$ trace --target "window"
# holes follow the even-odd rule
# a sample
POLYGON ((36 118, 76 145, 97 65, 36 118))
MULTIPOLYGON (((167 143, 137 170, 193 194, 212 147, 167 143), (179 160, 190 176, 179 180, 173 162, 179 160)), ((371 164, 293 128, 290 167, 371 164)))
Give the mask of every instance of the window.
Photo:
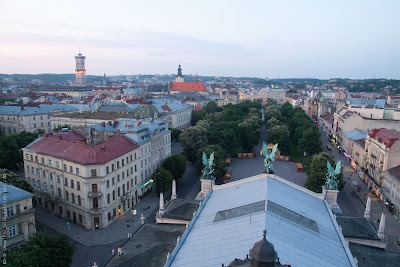
MULTIPOLYGON (((131 186, 133 189, 133 179, 131 179, 131 186)), ((137 178, 135 176, 135 186, 136 184, 136 180, 137 178)))
POLYGON ((47 185, 45 181, 43 184, 43 188, 44 192, 47 192, 47 185))
POLYGON ((128 155, 126 158, 126 162, 128 165, 128 155))
POLYGON ((44 164, 44 158, 42 156, 41 161, 41 163, 44 164))
POLYGON ((97 192, 97 184, 92 184, 92 192, 95 193, 97 192))
POLYGON ((63 166, 64 171, 67 171, 67 165, 65 163, 63 166))
POLYGON ((113 200, 115 200, 115 190, 114 189, 112 194, 113 196, 113 200))
POLYGON ((57 183, 60 183, 60 175, 57 175, 57 183))
POLYGON ((111 212, 109 212, 108 215, 108 221, 111 221, 111 212))
POLYGON ((127 186, 127 191, 129 191, 129 182, 128 180, 127 184, 126 188, 127 186))
POLYGON ((31 167, 32 174, 34 174, 34 167, 31 167))
POLYGON ((34 128, 36 128, 36 123, 33 124, 34 128))
POLYGON ((67 201, 69 201, 69 195, 68 191, 66 191, 65 196, 67 201))
POLYGON ((73 173, 73 167, 71 166, 69 166, 69 172, 72 173, 73 173))
POLYGON ((16 213, 19 214, 20 214, 20 206, 18 203, 16 206, 16 213))
POLYGON ((79 214, 79 223, 82 223, 82 216, 83 215, 79 214))
POLYGON ((131 167, 131 174, 133 174, 133 167, 131 167))
POLYGON ((35 162, 38 162, 38 158, 39 157, 35 156, 35 162))
POLYGON ((71 188, 74 188, 74 182, 71 178, 71 182, 70 180, 71 184, 71 188))
POLYGON ((107 180, 106 183, 106 187, 109 188, 109 180, 107 180))
POLYGON ((97 176, 97 172, 96 169, 91 169, 91 177, 96 177, 97 176))
POLYGON ((114 171, 114 164, 111 165, 111 170, 114 171))
POLYGON ((77 189, 79 192, 80 188, 80 182, 77 182, 77 189))
POLYGON ((73 192, 71 195, 71 197, 72 203, 75 204, 75 196, 73 192))
POLYGON ((76 168, 76 175, 79 175, 79 168, 76 168))
POLYGON ((65 178, 65 183, 64 183, 67 187, 68 185, 68 178, 65 178))
POLYGON ((33 161, 33 155, 30 155, 30 160, 33 161))
POLYGON ((125 184, 123 184, 122 189, 122 195, 125 195, 125 184))
POLYGON ((27 166, 27 172, 30 173, 30 168, 31 167, 27 166))
POLYGON ((93 208, 96 209, 98 208, 98 198, 93 198, 93 208))
POLYGON ((113 212, 113 217, 117 216, 116 215, 116 209, 114 207, 113 212))
POLYGON ((120 175, 117 175, 117 182, 120 182, 120 175))
POLYGON ((125 179, 125 174, 126 173, 122 172, 122 179, 125 179))
POLYGON ((137 172, 137 165, 135 163, 135 172, 137 172))
POLYGON ((11 207, 7 207, 7 217, 13 216, 14 214, 14 209, 12 205, 11 207))
POLYGON ((54 187, 52 184, 50 187, 51 191, 51 195, 54 196, 54 187))
POLYGON ((49 175, 50 176, 50 180, 53 180, 53 173, 50 172, 49 175))
POLYGON ((122 159, 122 161, 121 165, 124 166, 124 159, 122 159))
POLYGON ((115 185, 115 180, 113 176, 112 179, 112 185, 115 185))
POLYGON ((61 197, 61 188, 58 188, 58 197, 62 198, 61 197))
POLYGON ((109 172, 109 166, 107 166, 106 169, 106 174, 110 173, 109 172))
POLYGON ((70 218, 70 212, 71 211, 67 210, 67 217, 70 218))
POLYGON ((37 189, 40 190, 41 189, 40 185, 40 181, 38 179, 37 184, 37 189))
POLYGON ((78 197, 78 205, 81 206, 81 198, 79 194, 78 197))
POLYGON ((120 187, 118 187, 117 192, 117 196, 120 197, 120 187))
POLYGON ((119 167, 119 161, 117 161, 117 165, 116 165, 118 169, 119 167))
POLYGON ((17 225, 12 225, 14 226, 9 226, 8 229, 8 237, 10 238, 15 236, 18 235, 17 225))
POLYGON ((133 161, 133 157, 131 153, 130 157, 130 161, 133 161))
POLYGON ((110 194, 108 194, 107 197, 107 204, 110 204, 110 194))
POLYGON ((40 120, 43 120, 43 116, 40 116, 40 120))
POLYGON ((29 160, 29 155, 27 154, 25 154, 25 159, 28 160, 29 160))

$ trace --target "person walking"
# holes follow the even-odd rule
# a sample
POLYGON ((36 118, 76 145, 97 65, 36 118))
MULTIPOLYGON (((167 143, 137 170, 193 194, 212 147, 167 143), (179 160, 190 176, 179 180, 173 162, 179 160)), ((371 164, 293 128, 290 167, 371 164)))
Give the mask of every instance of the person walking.
POLYGON ((127 219, 127 226, 129 229, 129 219, 127 219))

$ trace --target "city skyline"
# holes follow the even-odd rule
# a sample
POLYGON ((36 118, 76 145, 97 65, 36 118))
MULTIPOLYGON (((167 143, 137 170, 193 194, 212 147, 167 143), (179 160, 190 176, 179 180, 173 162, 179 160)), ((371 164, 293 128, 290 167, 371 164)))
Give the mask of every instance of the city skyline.
POLYGON ((199 4, 176 0, 173 4, 160 1, 137 3, 118 1, 112 6, 104 1, 93 3, 73 1, 52 2, 6 1, 1 4, 4 16, 0 17, 2 41, 0 45, 1 73, 11 74, 16 73, 36 74, 43 73, 73 73, 75 69, 74 57, 80 52, 86 57, 87 75, 171 74, 176 72, 178 64, 182 64, 183 74, 196 74, 203 76, 258 77, 281 78, 351 78, 358 79, 375 78, 400 79, 397 63, 400 59, 396 49, 400 44, 400 37, 396 34, 400 21, 396 13, 400 6, 398 1, 373 2, 367 1, 324 3, 317 1, 276 3, 268 1, 256 1, 249 3, 238 1, 220 1, 216 3, 205 1, 199 4))

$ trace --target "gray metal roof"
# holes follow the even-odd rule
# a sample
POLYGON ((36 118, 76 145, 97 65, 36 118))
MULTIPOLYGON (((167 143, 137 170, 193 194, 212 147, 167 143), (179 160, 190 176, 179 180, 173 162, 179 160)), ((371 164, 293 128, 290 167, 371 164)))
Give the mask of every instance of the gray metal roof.
POLYGON ((194 218, 194 224, 189 226, 166 266, 216 266, 227 265, 236 258, 244 259, 255 242, 259 241, 262 231, 267 230, 267 240, 273 244, 281 263, 293 266, 355 266, 351 253, 329 207, 322 194, 317 194, 276 176, 263 174, 223 185, 214 187, 194 218), (218 212, 262 201, 270 201, 280 206, 280 210, 285 212, 273 212, 268 209, 242 216, 237 216, 225 220, 213 221, 218 212), (306 224, 299 223, 293 217, 304 218, 306 224))
POLYGON ((9 203, 13 202, 33 196, 33 194, 17 187, 15 186, 0 182, 1 197, 0 198, 0 204, 9 203))

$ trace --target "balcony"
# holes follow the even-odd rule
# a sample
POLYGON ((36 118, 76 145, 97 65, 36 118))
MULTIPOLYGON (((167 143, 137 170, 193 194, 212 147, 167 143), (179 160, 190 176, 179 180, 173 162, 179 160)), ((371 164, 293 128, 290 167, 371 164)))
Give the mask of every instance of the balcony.
POLYGON ((24 241, 24 235, 25 234, 21 233, 17 235, 12 237, 9 237, 5 240, 7 240, 7 245, 10 246, 8 245, 13 245, 21 242, 24 241))
POLYGON ((88 198, 94 198, 103 196, 102 195, 102 193, 98 191, 91 191, 93 192, 89 192, 88 196, 90 197, 88 198))

